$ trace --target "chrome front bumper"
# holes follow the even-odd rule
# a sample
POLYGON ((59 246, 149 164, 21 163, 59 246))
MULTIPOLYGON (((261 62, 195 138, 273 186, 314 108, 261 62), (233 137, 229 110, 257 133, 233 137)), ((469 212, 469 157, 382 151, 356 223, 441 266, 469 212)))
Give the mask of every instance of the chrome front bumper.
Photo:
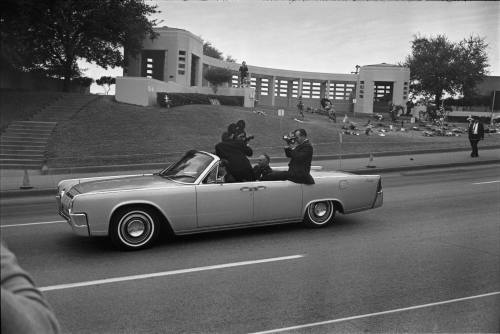
POLYGON ((75 234, 81 236, 90 236, 90 232, 88 226, 88 222, 87 217, 85 213, 72 213, 66 214, 63 210, 61 200, 61 196, 57 194, 56 199, 58 207, 58 211, 59 215, 65 219, 68 223, 72 229, 75 234))

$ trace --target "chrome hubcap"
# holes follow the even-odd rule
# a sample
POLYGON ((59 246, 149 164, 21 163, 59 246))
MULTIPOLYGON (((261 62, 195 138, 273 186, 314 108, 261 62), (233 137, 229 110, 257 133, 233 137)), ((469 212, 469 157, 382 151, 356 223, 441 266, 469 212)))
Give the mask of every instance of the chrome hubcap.
POLYGON ((315 204, 313 209, 314 215, 320 218, 326 215, 328 211, 327 204, 322 202, 320 203, 315 204))
POLYGON ((127 225, 127 233, 131 236, 135 238, 136 238, 144 234, 145 230, 145 226, 144 222, 138 220, 134 220, 127 225))
POLYGON ((122 241, 126 244, 132 246, 140 246, 146 243, 150 240, 154 233, 155 226, 154 222, 152 218, 148 213, 141 211, 133 211, 122 217, 119 223, 119 236, 122 241))

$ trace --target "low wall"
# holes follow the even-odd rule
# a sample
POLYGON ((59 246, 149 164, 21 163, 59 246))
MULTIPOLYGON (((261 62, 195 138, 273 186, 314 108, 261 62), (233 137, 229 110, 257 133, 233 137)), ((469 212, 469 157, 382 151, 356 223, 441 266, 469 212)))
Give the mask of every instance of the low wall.
MULTIPOLYGON (((115 99, 120 102, 144 106, 151 106, 156 105, 156 93, 160 92, 173 93, 187 93, 214 94, 213 89, 209 87, 185 87, 176 83, 171 81, 165 82, 154 79, 142 77, 116 77, 116 86, 115 99)), ((215 95, 236 96, 244 96, 244 107, 253 107, 255 99, 254 96, 255 92, 255 88, 241 88, 219 87, 215 95)))

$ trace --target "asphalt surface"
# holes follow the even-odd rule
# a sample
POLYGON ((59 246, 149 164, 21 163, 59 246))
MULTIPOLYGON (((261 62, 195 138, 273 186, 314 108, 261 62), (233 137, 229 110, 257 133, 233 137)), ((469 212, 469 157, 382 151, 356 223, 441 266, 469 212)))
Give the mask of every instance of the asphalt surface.
POLYGON ((397 172, 384 175, 384 206, 374 210, 337 217, 335 225, 322 229, 307 229, 298 224, 162 239, 154 248, 136 252, 119 252, 114 249, 107 238, 84 238, 75 236, 57 214, 53 197, 40 196, 34 197, 4 198, 0 201, 2 237, 17 255, 21 265, 31 273, 53 306, 65 333, 247 333, 278 330, 295 333, 368 332, 481 332, 500 332, 500 228, 497 220, 500 215, 500 172, 497 165, 485 165, 397 172), (117 277, 117 282, 94 282, 117 277), (84 286, 60 286, 84 282, 84 286))

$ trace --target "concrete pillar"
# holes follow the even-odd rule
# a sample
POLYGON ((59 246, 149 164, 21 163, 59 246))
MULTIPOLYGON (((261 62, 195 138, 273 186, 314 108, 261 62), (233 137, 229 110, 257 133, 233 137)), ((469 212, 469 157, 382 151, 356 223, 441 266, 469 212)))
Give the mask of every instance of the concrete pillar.
POLYGON ((322 99, 326 97, 326 82, 321 82, 320 87, 320 99, 322 99))
POLYGON ((330 94, 330 80, 327 80, 326 85, 325 97, 328 97, 330 94))
POLYGON ((298 89, 298 96, 302 96, 302 89, 303 79, 301 78, 299 78, 298 89))
POLYGON ((271 105, 274 106, 275 106, 275 83, 276 77, 274 76, 272 76, 269 85, 269 90, 271 97, 271 105))
POLYGON ((287 82, 287 106, 290 107, 293 105, 291 102, 292 97, 293 93, 293 79, 289 79, 287 82))
POLYGON ((262 79, 261 77, 257 77, 256 80, 256 90, 255 95, 256 93, 256 99, 259 100, 260 100, 261 95, 262 79))

